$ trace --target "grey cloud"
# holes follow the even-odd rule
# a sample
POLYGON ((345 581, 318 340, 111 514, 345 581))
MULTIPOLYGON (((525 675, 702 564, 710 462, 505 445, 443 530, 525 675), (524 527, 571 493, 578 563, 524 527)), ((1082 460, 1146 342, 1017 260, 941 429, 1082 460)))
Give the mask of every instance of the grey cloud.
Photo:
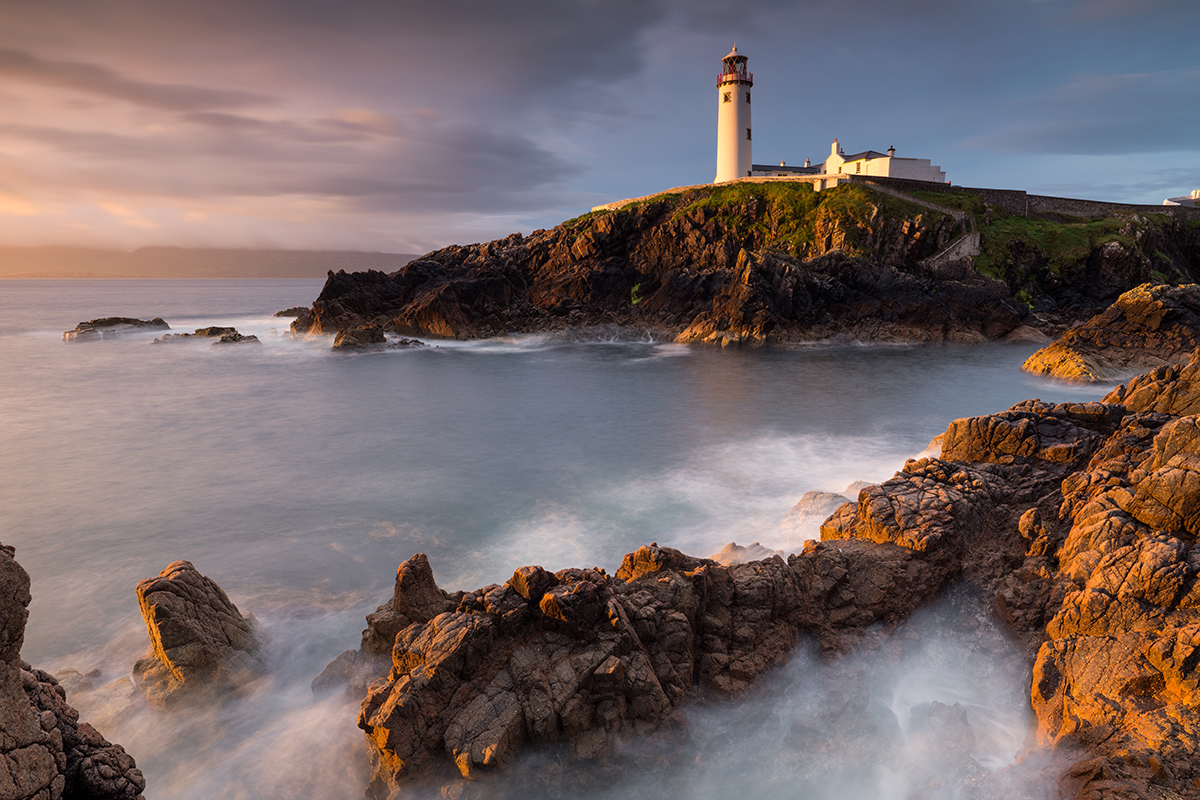
POLYGON ((389 135, 368 134, 341 119, 320 119, 304 123, 261 120, 234 115, 202 116, 194 126, 149 135, 119 134, 17 124, 0 125, 0 138, 35 142, 56 152, 54 169, 46 171, 46 181, 73 181, 120 196, 153 195, 178 198, 308 196, 341 202, 350 208, 384 211, 455 211, 497 213, 544 206, 580 168, 526 136, 490 126, 421 118, 366 126, 374 130, 385 126, 389 135))
POLYGON ((31 53, 9 49, 0 49, 0 76, 89 93, 151 107, 175 111, 256 106, 272 102, 272 98, 261 94, 232 90, 217 90, 194 85, 155 83, 129 78, 100 65, 88 63, 47 59, 31 53))
POLYGON ((968 149, 985 149, 1008 153, 1032 153, 1094 155, 1161 152, 1175 150, 1194 150, 1200 125, 1200 72, 1173 71, 1148 74, 1082 76, 1068 84, 1012 104, 1000 111, 1007 120, 991 132, 966 138, 961 144, 968 149))

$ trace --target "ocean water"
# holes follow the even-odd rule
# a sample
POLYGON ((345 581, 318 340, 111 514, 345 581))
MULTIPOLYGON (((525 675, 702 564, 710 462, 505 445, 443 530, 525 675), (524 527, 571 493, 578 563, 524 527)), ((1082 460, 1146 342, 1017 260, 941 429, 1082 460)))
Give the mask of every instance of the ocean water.
MULTIPOLYGON (((957 417, 995 412, 1030 396, 1052 401, 1097 399, 1108 387, 1076 387, 1026 375, 1017 368, 1034 346, 860 346, 845 344, 756 351, 695 348, 610 332, 465 343, 430 341, 426 348, 361 355, 333 354, 329 338, 293 339, 273 311, 313 301, 320 281, 4 281, 0 294, 0 541, 14 546, 34 585, 23 657, 44 669, 100 669, 103 682, 124 677, 149 646, 133 587, 181 558, 218 582, 243 611, 254 613, 271 638, 272 676, 243 701, 203 714, 165 716, 141 710, 101 731, 127 747, 147 775, 147 798, 359 797, 367 765, 353 702, 313 699, 307 684, 337 653, 356 646, 365 615, 390 596, 396 566, 415 552, 427 553, 442 588, 469 589, 507 579, 518 565, 617 567, 625 553, 651 541, 707 556, 731 541, 796 552, 803 542, 780 524, 806 490, 841 491, 854 480, 885 480, 957 417), (154 345, 152 332, 92 343, 64 344, 61 334, 78 322, 104 316, 165 317, 176 333, 207 325, 231 325, 262 340, 261 346, 154 345)), ((687 711, 703 731, 690 746, 708 763, 702 785, 623 782, 621 793, 727 797, 753 775, 767 797, 794 786, 802 761, 781 750, 759 770, 768 718, 786 728, 818 667, 800 653, 749 702, 769 703, 770 714, 699 704, 687 711)), ((1019 675, 1000 686, 974 685, 943 656, 933 678, 929 659, 908 661, 877 685, 874 713, 903 735, 906 710, 937 700, 971 708, 981 763, 991 769, 1011 762, 1028 724, 1019 675)))

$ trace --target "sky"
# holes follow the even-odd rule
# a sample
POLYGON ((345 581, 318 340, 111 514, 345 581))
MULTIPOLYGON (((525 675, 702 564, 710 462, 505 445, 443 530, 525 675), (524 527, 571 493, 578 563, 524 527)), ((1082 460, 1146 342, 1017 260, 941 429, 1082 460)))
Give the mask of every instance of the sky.
POLYGON ((1200 0, 445 0, 0 0, 0 246, 63 245, 132 248, 150 245, 363 250, 416 253, 550 227, 602 203, 714 178, 719 61, 735 43, 754 73, 754 162, 824 160, 835 137, 848 152, 896 147, 897 155, 932 159, 953 183, 1101 200, 1158 204, 1200 186, 1200 0))

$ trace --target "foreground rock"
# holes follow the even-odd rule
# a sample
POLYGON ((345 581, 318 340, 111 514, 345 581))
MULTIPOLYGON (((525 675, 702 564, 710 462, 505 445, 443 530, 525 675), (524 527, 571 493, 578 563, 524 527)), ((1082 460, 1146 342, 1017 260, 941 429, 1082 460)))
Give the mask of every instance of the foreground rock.
MULTIPOLYGON (((931 596, 943 579, 901 547, 880 548, 858 543, 828 548, 814 542, 803 556, 727 566, 652 545, 628 555, 615 577, 596 569, 567 569, 552 574, 537 566, 521 567, 507 583, 449 596, 434 585, 426 557, 418 555, 401 567, 396 596, 371 624, 360 657, 392 637, 387 676, 370 684, 359 718, 372 749, 377 774, 369 793, 375 797, 395 796, 407 782, 437 776, 450 767, 472 780, 506 764, 528 744, 562 742, 580 760, 607 759, 627 740, 673 742, 682 724, 674 712, 697 685, 724 696, 741 695, 764 670, 783 661, 803 627, 834 651, 850 646, 840 637, 846 630, 898 619, 931 596)), ((345 664, 354 658, 352 650, 338 659, 345 664)))
MULTIPOLYGON (((597 569, 520 568, 507 583, 451 596, 437 588, 424 555, 401 565, 395 597, 380 609, 354 659, 379 658, 391 640, 387 676, 370 683, 358 717, 375 759, 371 797, 397 797, 411 781, 484 778, 531 745, 558 742, 580 763, 619 763, 631 742, 668 758, 683 731, 677 709, 695 688, 715 696, 738 697, 790 652, 802 634, 813 638, 831 669, 858 645, 904 647, 897 625, 948 587, 965 587, 987 599, 1020 651, 1007 671, 1031 670, 1030 697, 1037 720, 1037 746, 1011 767, 988 776, 963 759, 960 787, 943 787, 977 799, 1015 796, 1070 798, 1196 796, 1200 782, 1200 544, 1200 378, 1200 354, 1184 366, 1162 367, 1092 403, 1049 404, 1030 399, 1002 413, 952 421, 943 437, 940 457, 913 459, 889 481, 860 488, 857 501, 840 505, 800 554, 726 566, 652 544, 626 556, 616 576, 597 569)), ((949 756, 969 735, 960 712, 946 706, 929 709, 930 747, 949 756)), ((838 747, 820 720, 793 728, 798 748, 838 747)), ((847 739, 871 749, 871 735, 847 739)))
POLYGON ((1200 343, 1200 285, 1192 284, 1177 286, 1143 284, 1121 295, 1113 305, 1084 324, 1069 330, 1053 343, 1030 356, 1022 367, 1026 371, 1072 381, 1091 382, 1119 380, 1164 365, 1185 363, 1200 343))
POLYGON ((162 318, 155 318, 151 320, 140 320, 135 318, 112 317, 80 322, 73 331, 63 332, 63 342, 75 342, 94 341, 115 338, 121 335, 136 331, 160 329, 169 329, 169 325, 162 318))
POLYGON ((55 677, 33 667, 20 659, 30 594, 29 576, 14 559, 14 547, 0 545, 0 796, 10 800, 58 800, 62 798, 88 798, 92 800, 140 800, 145 781, 131 756, 119 745, 109 743, 66 702, 66 693, 55 677))
POLYGON ((243 616, 215 582, 201 574, 188 561, 177 561, 167 566, 157 577, 141 581, 136 588, 138 601, 151 639, 151 653, 134 665, 133 673, 135 682, 150 706, 161 709, 175 707, 195 700, 209 700, 233 693, 266 672, 266 658, 261 633, 252 617, 243 616))

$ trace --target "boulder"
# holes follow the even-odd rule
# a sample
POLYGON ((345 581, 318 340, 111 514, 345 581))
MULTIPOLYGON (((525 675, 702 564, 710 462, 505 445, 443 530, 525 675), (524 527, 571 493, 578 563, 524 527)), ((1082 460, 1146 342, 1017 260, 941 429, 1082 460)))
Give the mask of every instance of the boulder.
POLYGON ((63 342, 79 342, 111 339, 130 332, 144 330, 169 329, 169 325, 162 318, 155 318, 151 320, 142 320, 134 318, 116 317, 110 317, 81 322, 71 331, 63 332, 63 342))
POLYGON ((0 796, 14 800, 60 800, 64 798, 88 798, 92 800, 141 800, 145 781, 133 758, 119 745, 108 742, 66 702, 66 693, 55 677, 24 662, 19 656, 30 597, 28 575, 14 559, 14 547, 0 545, 0 796))
POLYGON ((136 594, 151 640, 151 652, 133 666, 134 679, 150 707, 164 709, 197 700, 209 701, 237 691, 267 671, 263 635, 252 617, 243 616, 215 582, 199 573, 189 561, 176 561, 166 567, 157 577, 144 580, 137 585, 136 594))
POLYGON ((1179 286, 1143 284, 1124 293, 1108 308, 1085 323, 1069 330, 1052 343, 1029 357, 1022 368, 1026 371, 1072 381, 1091 382, 1125 379, 1144 371, 1162 366, 1184 363, 1200 344, 1200 285, 1188 284, 1179 286))

